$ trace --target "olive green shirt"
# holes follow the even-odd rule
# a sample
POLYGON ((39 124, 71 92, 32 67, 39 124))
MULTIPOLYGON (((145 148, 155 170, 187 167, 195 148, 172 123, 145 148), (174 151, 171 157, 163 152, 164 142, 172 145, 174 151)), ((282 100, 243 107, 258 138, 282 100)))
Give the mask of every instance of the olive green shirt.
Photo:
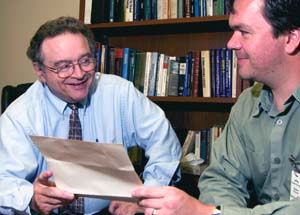
POLYGON ((226 125, 219 139, 215 142, 211 152, 211 163, 201 176, 199 182, 200 195, 199 199, 205 203, 217 205, 221 205, 222 215, 255 215, 282 214, 286 215, 291 214, 300 214, 300 198, 290 201, 291 174, 293 167, 288 159, 292 154, 300 161, 300 91, 298 87, 284 105, 284 110, 279 112, 273 102, 272 92, 260 84, 256 84, 255 86, 244 91, 240 96, 237 102, 233 107, 226 125), (257 199, 254 206, 250 207, 253 202, 250 197, 254 195, 257 199))

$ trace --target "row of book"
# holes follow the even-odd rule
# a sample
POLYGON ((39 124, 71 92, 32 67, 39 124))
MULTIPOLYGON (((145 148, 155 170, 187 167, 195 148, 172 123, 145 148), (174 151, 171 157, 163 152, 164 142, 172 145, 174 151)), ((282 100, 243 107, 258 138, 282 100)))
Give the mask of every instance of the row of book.
POLYGON ((236 57, 233 50, 225 48, 188 52, 185 56, 169 56, 165 54, 156 52, 144 52, 129 48, 122 48, 112 47, 97 42, 96 51, 97 66, 96 71, 102 73, 118 75, 134 83, 135 87, 139 89, 145 96, 182 96, 205 97, 226 97, 233 98, 237 97, 237 92, 241 91, 239 82, 242 81, 238 78, 236 64, 236 57))
POLYGON ((188 132, 182 148, 181 168, 183 172, 198 175, 200 175, 203 170, 210 162, 210 158, 211 148, 214 143, 220 135, 222 131, 224 125, 216 125, 208 129, 194 130, 189 130, 188 132))
POLYGON ((228 4, 228 0, 85 0, 85 16, 84 20, 85 24, 112 22, 125 22, 147 20, 152 20, 195 17, 219 15, 224 15, 229 13, 228 4))

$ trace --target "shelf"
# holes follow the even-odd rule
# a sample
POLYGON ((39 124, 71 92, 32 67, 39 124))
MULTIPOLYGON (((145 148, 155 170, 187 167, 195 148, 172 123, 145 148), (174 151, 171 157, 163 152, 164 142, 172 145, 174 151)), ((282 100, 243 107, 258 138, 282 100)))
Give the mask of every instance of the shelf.
POLYGON ((228 16, 224 15, 225 16, 215 16, 197 17, 174 19, 152 20, 141 21, 127 22, 118 22, 104 23, 90 24, 86 25, 98 36, 103 35, 110 37, 111 36, 119 36, 142 35, 151 35, 174 34, 192 33, 211 32, 230 32, 231 30, 228 25, 228 16))
POLYGON ((179 97, 173 96, 162 97, 154 96, 150 96, 149 99, 157 104, 165 110, 190 111, 196 111, 219 112, 229 112, 236 101, 236 98, 220 98, 212 97, 208 98, 200 97, 179 97))
POLYGON ((184 103, 204 103, 227 104, 233 104, 236 102, 236 98, 223 98, 211 97, 207 98, 203 97, 192 97, 174 96, 149 96, 150 100, 157 102, 165 102, 184 103))

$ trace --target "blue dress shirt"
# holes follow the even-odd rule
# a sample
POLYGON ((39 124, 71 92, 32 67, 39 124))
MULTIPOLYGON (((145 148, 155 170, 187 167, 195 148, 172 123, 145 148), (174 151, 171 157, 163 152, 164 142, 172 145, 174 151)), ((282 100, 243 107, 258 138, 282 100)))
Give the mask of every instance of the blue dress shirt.
MULTIPOLYGON (((181 148, 177 137, 163 111, 135 88, 132 83, 114 75, 106 75, 102 74, 99 80, 96 79, 84 104, 79 110, 79 115, 82 125, 83 141, 107 143, 122 143, 126 149, 135 146, 141 146, 145 151, 145 156, 149 158, 143 173, 144 184, 147 186, 152 185, 168 185, 173 175, 177 173, 177 178, 180 178, 178 167, 181 154, 181 148)), ((25 211, 30 214, 29 204, 33 194, 33 182, 40 173, 47 169, 47 165, 43 157, 28 135, 35 135, 68 139, 68 133, 70 109, 67 107, 67 103, 52 94, 48 87, 43 85, 40 81, 36 81, 24 94, 12 103, 0 118, 0 213, 10 214, 14 211, 25 211)), ((85 214, 92 214, 108 206, 109 200, 85 198, 85 214)))

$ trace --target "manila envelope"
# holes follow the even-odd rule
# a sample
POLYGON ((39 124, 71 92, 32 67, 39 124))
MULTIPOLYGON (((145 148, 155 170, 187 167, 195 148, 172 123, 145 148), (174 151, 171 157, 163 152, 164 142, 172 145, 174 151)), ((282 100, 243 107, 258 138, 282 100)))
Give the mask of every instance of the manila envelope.
POLYGON ((59 188, 81 196, 92 197, 114 200, 131 201, 136 201, 138 200, 130 196, 134 188, 142 185, 142 182, 136 173, 132 164, 122 144, 108 144, 87 142, 76 140, 54 138, 38 136, 30 136, 35 145, 36 145, 44 156, 48 164, 49 169, 53 171, 56 186, 59 188))

